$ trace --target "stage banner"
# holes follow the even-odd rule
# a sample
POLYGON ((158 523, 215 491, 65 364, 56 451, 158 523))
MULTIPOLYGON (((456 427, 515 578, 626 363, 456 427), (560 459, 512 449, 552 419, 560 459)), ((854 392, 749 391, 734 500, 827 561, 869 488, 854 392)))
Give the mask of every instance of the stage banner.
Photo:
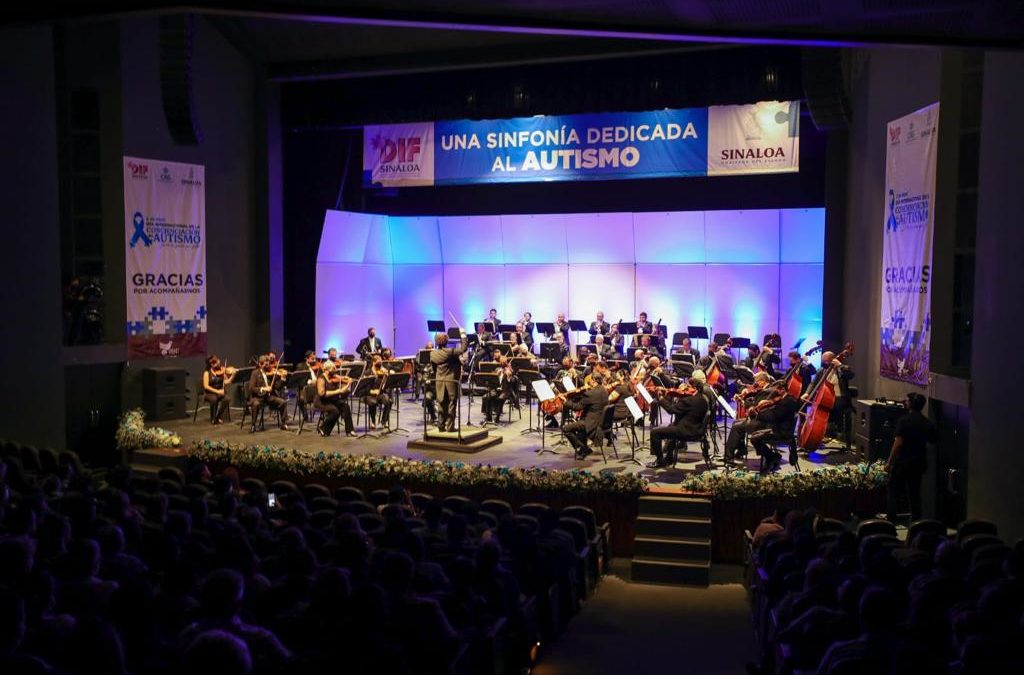
POLYGON ((932 249, 939 104, 934 104, 889 123, 887 130, 883 262, 883 290, 881 308, 881 346, 880 371, 882 376, 919 385, 927 385, 930 351, 930 301, 932 249))
POLYGON ((206 354, 207 315, 205 285, 205 194, 203 166, 129 157, 124 157, 125 242, 128 358, 170 358, 206 354))
POLYGON ((799 168, 799 131, 800 109, 799 101, 785 102, 770 101, 746 105, 712 106, 709 110, 708 149, 708 176, 797 172, 799 168))
POLYGON ((547 116, 491 120, 463 120, 368 126, 364 128, 364 185, 383 187, 685 177, 709 175, 710 154, 714 153, 714 175, 798 171, 799 102, 766 102, 750 105, 634 112, 547 116), (709 129, 709 113, 714 123, 709 129))

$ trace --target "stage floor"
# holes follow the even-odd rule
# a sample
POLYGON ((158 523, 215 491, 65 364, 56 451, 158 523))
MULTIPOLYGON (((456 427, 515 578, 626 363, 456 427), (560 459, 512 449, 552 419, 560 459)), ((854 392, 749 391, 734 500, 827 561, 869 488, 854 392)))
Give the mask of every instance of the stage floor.
MULTIPOLYGON (((638 440, 647 441, 637 448, 635 455, 642 465, 630 461, 630 443, 625 429, 617 433, 618 460, 610 446, 605 447, 607 462, 603 461, 600 452, 595 452, 582 461, 574 459, 571 445, 563 441, 559 430, 547 429, 542 440, 534 409, 533 430, 527 433, 529 418, 524 405, 522 420, 514 410, 511 422, 486 426, 490 434, 502 437, 502 443, 475 453, 411 449, 406 446, 409 440, 423 438, 422 409, 418 402, 402 397, 400 418, 392 410, 392 424, 398 423, 408 431, 383 435, 379 429, 362 438, 352 438, 336 433, 326 439, 318 435, 312 424, 306 424, 301 435, 297 434, 298 420, 289 420, 291 431, 277 429, 276 418, 266 415, 266 430, 250 433, 248 419, 244 429, 239 428, 242 409, 232 408, 234 422, 216 426, 209 424, 209 412, 202 408, 195 424, 191 418, 153 423, 181 435, 184 448, 196 441, 208 440, 282 447, 312 454, 322 451, 359 455, 395 456, 420 460, 449 460, 475 464, 541 468, 562 470, 585 469, 592 471, 640 472, 654 484, 666 487, 677 485, 689 474, 707 471, 698 444, 691 443, 674 468, 654 470, 646 467, 655 460, 649 449, 649 438, 638 430, 638 440)), ((859 461, 855 453, 836 447, 813 453, 811 457, 801 456, 801 465, 841 464, 859 461)), ((461 407, 464 432, 478 431, 482 420, 479 399, 474 400, 470 420, 474 426, 466 426, 468 401, 463 398, 461 407)), ((747 468, 757 471, 760 458, 752 451, 748 455, 747 468)), ((785 452, 781 472, 793 472, 785 452)), ((719 448, 724 448, 724 436, 719 435, 719 448)), ((357 433, 363 433, 362 425, 357 425, 357 433)), ((715 470, 723 470, 717 462, 715 470)))

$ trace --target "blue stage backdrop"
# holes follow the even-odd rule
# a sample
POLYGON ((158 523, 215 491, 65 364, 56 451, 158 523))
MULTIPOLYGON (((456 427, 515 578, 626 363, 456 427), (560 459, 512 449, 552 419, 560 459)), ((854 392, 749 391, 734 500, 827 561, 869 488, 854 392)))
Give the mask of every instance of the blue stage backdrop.
POLYGON ((319 350, 334 346, 351 352, 369 325, 400 354, 409 356, 428 341, 427 320, 443 320, 451 326, 450 311, 469 331, 493 306, 502 320, 512 323, 528 310, 536 321, 552 321, 558 312, 589 322, 600 309, 608 321, 631 320, 644 310, 652 321, 662 320, 670 334, 694 324, 760 342, 764 333, 779 332, 786 348, 802 340, 806 346, 821 338, 824 243, 824 209, 773 209, 738 211, 555 214, 448 217, 398 217, 337 211, 327 211, 317 261, 316 336, 319 350))

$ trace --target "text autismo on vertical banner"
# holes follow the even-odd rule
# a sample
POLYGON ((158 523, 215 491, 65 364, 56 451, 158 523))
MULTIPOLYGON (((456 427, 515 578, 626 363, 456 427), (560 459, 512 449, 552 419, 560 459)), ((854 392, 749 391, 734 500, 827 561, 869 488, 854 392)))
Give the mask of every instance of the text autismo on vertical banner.
POLYGON ((126 257, 127 337, 129 358, 169 358, 204 354, 206 350, 207 314, 205 283, 205 175, 204 166, 129 157, 124 157, 125 247, 126 257))
POLYGON ((927 384, 930 353, 930 301, 932 250, 938 135, 939 104, 936 103, 888 124, 887 137, 882 281, 880 370, 881 376, 921 385, 927 384))

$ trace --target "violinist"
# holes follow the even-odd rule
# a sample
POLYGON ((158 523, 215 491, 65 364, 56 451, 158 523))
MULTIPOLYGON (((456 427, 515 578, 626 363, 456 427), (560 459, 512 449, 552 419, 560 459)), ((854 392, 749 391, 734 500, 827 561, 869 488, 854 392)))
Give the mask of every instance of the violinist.
POLYGON ((708 410, 708 402, 701 390, 699 379, 691 377, 690 381, 671 389, 657 388, 658 400, 665 411, 673 415, 673 423, 652 429, 650 436, 651 440, 651 450, 656 459, 648 468, 663 468, 677 463, 679 443, 685 452, 687 441, 698 441, 703 437, 705 429, 705 420, 708 410))
POLYGON ((370 361, 373 355, 377 354, 382 351, 383 347, 381 340, 377 337, 375 327, 369 327, 367 331, 367 336, 361 339, 357 346, 356 351, 360 358, 364 361, 370 361))
POLYGON ((738 451, 742 446, 746 437, 749 436, 756 450, 764 459, 764 470, 775 471, 781 467, 781 454, 771 451, 762 432, 768 432, 780 436, 792 436, 796 414, 801 404, 799 400, 789 394, 784 381, 778 381, 769 386, 767 395, 749 410, 747 419, 736 421, 730 430, 725 446, 725 460, 731 462, 739 460, 738 451))
POLYGON ((288 430, 284 415, 287 399, 280 395, 279 382, 285 379, 287 373, 278 367, 277 356, 270 354, 259 357, 256 368, 251 375, 249 383, 250 397, 248 402, 253 416, 253 426, 258 417, 261 406, 265 405, 278 415, 279 429, 288 430), (285 373, 284 377, 280 373, 285 373))
POLYGON ((338 355, 338 350, 332 347, 327 350, 327 354, 326 359, 332 362, 337 367, 341 365, 341 360, 338 355))
POLYGON ((315 354, 312 350, 306 350, 304 357, 304 367, 298 372, 306 372, 307 377, 303 380, 296 397, 296 405, 306 421, 310 421, 312 414, 310 408, 315 399, 316 381, 320 372, 321 365, 315 354))
POLYGON ((337 369, 333 362, 328 360, 324 362, 316 382, 316 395, 314 401, 315 407, 322 411, 322 419, 318 432, 325 437, 330 435, 339 419, 343 419, 346 437, 355 435, 351 412, 351 408, 347 398, 351 390, 352 379, 337 374, 337 369))
POLYGON ((377 407, 381 406, 381 413, 379 422, 381 427, 389 427, 389 420, 392 403, 390 396, 383 388, 390 371, 386 368, 381 354, 377 354, 372 357, 370 370, 373 376, 378 378, 376 385, 364 399, 368 412, 369 428, 374 431, 377 418, 377 407))
MULTIPOLYGON (((672 388, 676 387, 679 383, 670 369, 664 367, 660 358, 656 356, 650 356, 648 359, 646 379, 644 383, 647 388, 655 387, 672 388)), ((657 424, 660 414, 660 402, 656 399, 651 402, 650 407, 649 418, 652 425, 657 424)))
POLYGON ((612 364, 611 373, 613 378, 614 386, 609 394, 609 403, 615 405, 614 420, 620 422, 630 419, 632 415, 626 405, 626 399, 633 395, 630 379, 626 377, 624 372, 620 368, 618 364, 612 364))
POLYGON ((569 398, 566 403, 566 407, 580 411, 581 415, 579 420, 567 423, 562 427, 566 438, 575 449, 575 459, 583 459, 592 452, 589 447, 588 440, 597 443, 603 443, 602 432, 602 425, 605 407, 609 404, 609 393, 605 386, 605 380, 602 374, 598 373, 591 376, 592 386, 584 391, 580 395, 569 398))
POLYGON ((230 405, 226 395, 226 384, 234 377, 235 369, 221 365, 220 358, 215 355, 210 355, 206 360, 206 365, 203 375, 204 400, 209 404, 211 424, 221 424, 223 415, 230 405))
MULTIPOLYGON (((569 378, 574 387, 578 388, 582 386, 583 382, 583 376, 571 356, 565 356, 562 360, 562 368, 557 371, 553 384, 555 388, 560 388, 565 378, 569 378)), ((559 428, 559 421, 551 414, 546 414, 547 423, 547 427, 555 429, 559 428)), ((561 409, 561 423, 565 424, 568 418, 568 410, 563 406, 561 409)))
POLYGON ((498 378, 496 387, 491 388, 482 396, 482 410, 486 423, 497 422, 505 402, 512 398, 516 384, 515 378, 507 356, 499 355, 497 359, 499 366, 496 372, 498 378))
POLYGON ((737 401, 739 410, 747 410, 752 408, 769 394, 768 387, 772 380, 767 371, 760 371, 755 374, 753 384, 738 391, 734 396, 734 400, 737 401))

